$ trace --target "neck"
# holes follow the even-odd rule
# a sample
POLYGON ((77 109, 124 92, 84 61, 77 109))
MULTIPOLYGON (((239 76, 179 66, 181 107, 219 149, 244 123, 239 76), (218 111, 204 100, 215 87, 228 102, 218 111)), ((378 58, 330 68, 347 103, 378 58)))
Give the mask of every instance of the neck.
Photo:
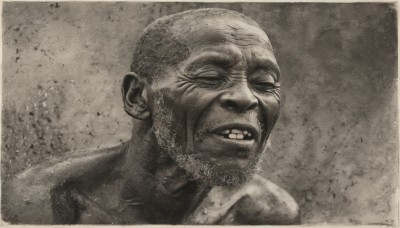
POLYGON ((134 201, 154 213, 154 219, 163 222, 177 222, 183 218, 188 211, 194 210, 197 205, 201 202, 208 192, 211 189, 189 178, 187 173, 177 165, 175 161, 168 156, 158 145, 156 140, 150 123, 143 121, 138 122, 134 129, 130 143, 126 153, 126 160, 122 169, 124 174, 125 184, 122 193, 122 198, 128 203, 134 201))

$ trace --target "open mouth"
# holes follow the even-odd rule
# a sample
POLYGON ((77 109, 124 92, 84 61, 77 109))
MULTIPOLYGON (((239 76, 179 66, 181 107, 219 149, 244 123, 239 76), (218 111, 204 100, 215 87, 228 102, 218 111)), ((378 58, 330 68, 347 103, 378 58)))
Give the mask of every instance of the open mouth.
POLYGON ((254 134, 246 130, 232 129, 226 129, 216 133, 218 134, 224 137, 224 138, 236 140, 254 140, 254 134))
POLYGON ((218 159, 224 157, 224 158, 247 159, 255 153, 257 148, 258 148, 260 139, 259 138, 260 132, 257 125, 249 123, 238 122, 234 123, 222 123, 207 131, 206 135, 201 142, 199 148, 204 148, 205 151, 210 151, 210 157, 218 159))
POLYGON ((212 133, 223 137, 226 139, 240 141, 252 141, 257 139, 258 132, 256 128, 249 124, 245 124, 234 123, 230 124, 226 124, 220 125, 221 126, 215 128, 211 131, 212 133))

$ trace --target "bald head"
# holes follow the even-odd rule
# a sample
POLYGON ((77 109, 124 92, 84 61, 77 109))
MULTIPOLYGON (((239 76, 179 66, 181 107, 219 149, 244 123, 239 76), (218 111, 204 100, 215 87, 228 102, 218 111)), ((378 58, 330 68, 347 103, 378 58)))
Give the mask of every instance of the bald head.
POLYGON ((189 29, 203 20, 213 20, 213 18, 223 18, 227 20, 232 19, 240 21, 243 23, 259 28, 258 24, 248 17, 240 13, 226 9, 206 8, 207 9, 190 10, 162 17, 153 22, 144 30, 136 44, 133 56, 133 60, 131 66, 131 70, 141 76, 147 78, 151 82, 154 76, 159 74, 162 70, 164 66, 172 66, 177 64, 188 58, 190 55, 189 45, 193 40, 185 34, 182 33, 190 32, 189 29))

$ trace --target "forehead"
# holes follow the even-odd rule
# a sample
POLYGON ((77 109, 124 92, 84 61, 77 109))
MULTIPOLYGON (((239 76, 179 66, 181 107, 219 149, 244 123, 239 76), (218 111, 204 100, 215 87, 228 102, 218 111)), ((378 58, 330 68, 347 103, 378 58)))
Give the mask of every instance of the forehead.
POLYGON ((185 40, 191 51, 195 51, 199 49, 207 48, 219 44, 228 44, 235 45, 239 47, 256 47, 266 49, 272 52, 272 47, 268 38, 264 31, 258 27, 250 24, 242 20, 224 16, 205 18, 190 20, 183 20, 177 23, 173 27, 173 31, 180 37, 185 40))
POLYGON ((199 64, 211 62, 221 64, 226 66, 230 66, 235 63, 239 63, 247 65, 247 67, 255 67, 261 65, 273 65, 274 68, 279 69, 273 51, 272 47, 268 38, 264 31, 257 26, 248 23, 239 19, 235 19, 222 17, 216 18, 206 18, 195 21, 186 20, 182 23, 177 23, 173 29, 187 44, 190 54, 189 58, 181 63, 184 66, 194 66, 199 64), (242 63, 245 58, 247 63, 242 63))

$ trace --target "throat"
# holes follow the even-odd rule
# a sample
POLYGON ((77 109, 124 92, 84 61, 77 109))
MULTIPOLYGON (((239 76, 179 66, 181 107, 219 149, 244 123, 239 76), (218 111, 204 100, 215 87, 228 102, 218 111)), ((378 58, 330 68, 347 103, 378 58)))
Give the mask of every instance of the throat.
POLYGON ((139 210, 146 211, 147 220, 151 223, 158 224, 162 223, 167 224, 176 224, 181 223, 185 216, 196 208, 211 189, 201 185, 189 177, 186 171, 179 167, 176 162, 156 147, 149 145, 145 146, 150 140, 142 142, 141 147, 141 152, 137 146, 131 145, 126 158, 124 178, 125 179, 121 193, 122 200, 125 201, 127 206, 139 210))

